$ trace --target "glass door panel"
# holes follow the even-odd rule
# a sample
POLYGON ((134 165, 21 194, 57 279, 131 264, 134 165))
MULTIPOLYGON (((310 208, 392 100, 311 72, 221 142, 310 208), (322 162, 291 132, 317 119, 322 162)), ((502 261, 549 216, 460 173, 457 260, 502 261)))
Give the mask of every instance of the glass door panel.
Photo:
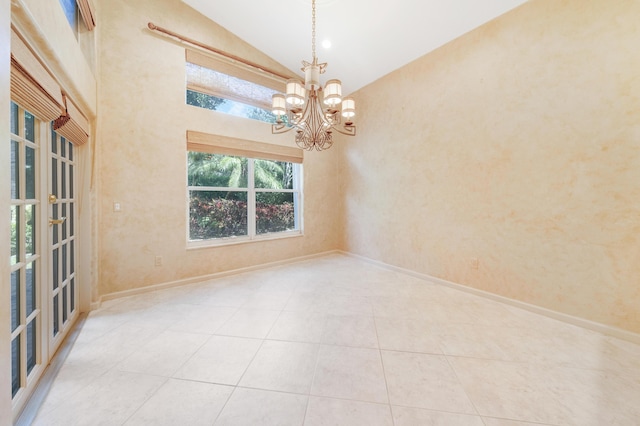
POLYGON ((31 375, 34 369, 42 360, 42 346, 39 339, 42 317, 39 296, 39 285, 41 278, 40 264, 41 256, 38 244, 41 239, 41 230, 39 224, 41 204, 39 200, 39 163, 40 152, 39 129, 40 123, 33 115, 12 102, 10 119, 11 127, 11 255, 10 263, 11 267, 11 357, 12 395, 15 397, 37 379, 31 375))
POLYGON ((50 152, 51 177, 49 190, 51 242, 50 248, 51 252, 50 286, 51 292, 51 333, 54 351, 77 315, 76 302, 77 298, 75 282, 76 260, 75 242, 76 238, 75 221, 75 185, 73 170, 75 166, 73 145, 52 130, 50 152))

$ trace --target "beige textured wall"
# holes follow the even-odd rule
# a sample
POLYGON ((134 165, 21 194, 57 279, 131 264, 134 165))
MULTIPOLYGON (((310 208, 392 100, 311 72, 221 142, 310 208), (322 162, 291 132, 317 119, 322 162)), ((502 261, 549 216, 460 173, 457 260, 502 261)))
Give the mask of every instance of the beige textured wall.
POLYGON ((10 82, 9 78, 10 62, 10 0, 0 0, 0 118, 0 142, 0 165, 0 205, 4 207, 0 213, 0 260, 0 278, 0 324, 4 325, 0 329, 0 389, 0 426, 8 426, 12 424, 11 407, 11 370, 9 366, 11 337, 9 328, 6 324, 10 324, 10 310, 5 308, 11 305, 10 280, 10 271, 9 262, 5 260, 10 258, 10 211, 7 207, 10 203, 10 167, 5 166, 10 164, 10 144, 5 142, 10 138, 8 118, 10 114, 9 108, 10 98, 10 82))
POLYGON ((359 136, 346 144, 340 178, 344 195, 343 249, 381 261, 540 306, 631 331, 640 332, 640 58, 640 2, 632 0, 593 1, 534 0, 385 77, 355 94, 359 104, 359 136), (472 258, 480 260, 478 270, 471 267, 472 258))
POLYGON ((239 118, 185 105, 185 72, 184 47, 146 29, 148 21, 171 30, 264 65, 286 71, 283 67, 177 0, 103 0, 99 2, 99 61, 98 180, 99 218, 98 243, 98 291, 100 295, 332 250, 337 248, 335 205, 339 197, 335 191, 337 152, 309 153, 304 161, 304 214, 305 236, 285 239, 194 250, 186 250, 186 130, 195 130, 293 146, 293 134, 272 136, 269 124, 239 118), (163 256, 163 266, 154 267, 154 256, 163 256), (113 212, 113 202, 121 203, 122 213, 113 212))

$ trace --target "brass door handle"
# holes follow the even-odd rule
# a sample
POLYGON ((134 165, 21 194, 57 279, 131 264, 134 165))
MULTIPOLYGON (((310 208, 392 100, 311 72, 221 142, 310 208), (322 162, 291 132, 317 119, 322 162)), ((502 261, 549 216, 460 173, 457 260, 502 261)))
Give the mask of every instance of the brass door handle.
POLYGON ((58 225, 63 223, 66 219, 66 217, 61 217, 63 218, 57 219, 49 218, 49 225, 58 225))

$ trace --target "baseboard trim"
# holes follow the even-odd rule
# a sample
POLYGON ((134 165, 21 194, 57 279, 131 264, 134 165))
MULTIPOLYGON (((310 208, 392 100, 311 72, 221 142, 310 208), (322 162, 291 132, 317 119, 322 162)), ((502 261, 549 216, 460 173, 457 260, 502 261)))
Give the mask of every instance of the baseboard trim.
POLYGON ((460 284, 422 273, 392 265, 363 256, 339 250, 337 252, 344 255, 356 258, 385 269, 402 273, 462 291, 483 297, 519 308, 573 325, 632 342, 640 345, 640 335, 626 330, 566 314, 510 298, 460 284))
POLYGON ((324 252, 266 263, 194 277, 157 284, 149 286, 101 295, 97 300, 91 304, 91 310, 99 309, 103 302, 164 289, 171 288, 258 270, 326 257, 330 255, 339 254, 355 258, 385 269, 409 275, 427 281, 503 303, 554 319, 576 326, 635 343, 640 345, 640 334, 577 317, 482 290, 471 287, 379 261, 357 254, 340 250, 331 250, 324 252))
POLYGON ((205 275, 187 278, 133 289, 110 293, 99 296, 98 300, 91 304, 91 310, 96 310, 106 301, 137 295, 159 290, 171 288, 234 275, 274 267, 325 257, 334 254, 343 254, 338 250, 332 250, 319 253, 271 262, 231 270, 223 271, 205 275))

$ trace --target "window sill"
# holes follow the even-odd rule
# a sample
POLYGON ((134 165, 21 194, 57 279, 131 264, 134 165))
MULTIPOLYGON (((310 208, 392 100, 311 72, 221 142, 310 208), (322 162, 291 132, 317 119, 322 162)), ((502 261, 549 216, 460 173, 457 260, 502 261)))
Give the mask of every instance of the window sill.
POLYGON ((302 231, 291 231, 287 232, 283 232, 275 234, 266 234, 261 236, 257 236, 251 239, 248 237, 233 237, 221 239, 214 239, 198 241, 187 241, 187 251, 211 248, 224 247, 234 245, 269 241, 292 238, 301 237, 305 235, 302 231))

